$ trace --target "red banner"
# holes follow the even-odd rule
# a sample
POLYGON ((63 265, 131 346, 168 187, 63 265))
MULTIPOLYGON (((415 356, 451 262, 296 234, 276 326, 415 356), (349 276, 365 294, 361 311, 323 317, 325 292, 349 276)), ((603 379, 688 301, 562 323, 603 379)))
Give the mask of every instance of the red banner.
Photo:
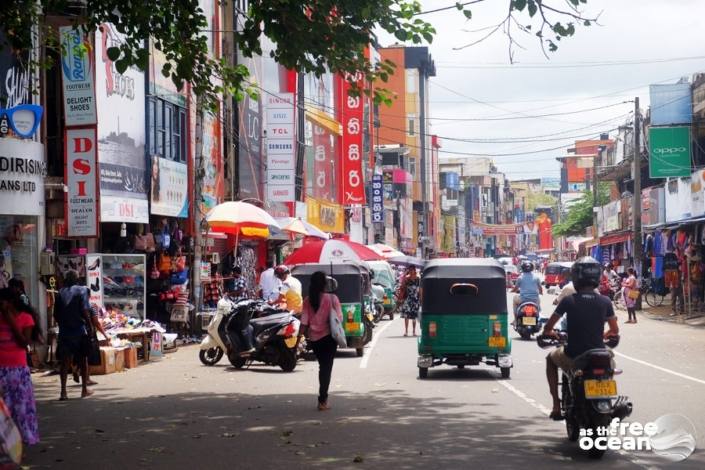
POLYGON ((519 224, 492 224, 472 223, 473 226, 482 230, 482 234, 486 236, 514 236, 518 234, 523 233, 523 227, 519 224))
POLYGON ((332 170, 330 161, 334 156, 334 151, 331 145, 331 137, 329 132, 325 129, 314 124, 313 127, 313 135, 314 157, 312 181, 313 191, 313 197, 330 201, 335 200, 335 194, 333 191, 332 170))
POLYGON ((341 183, 342 205, 365 204, 364 177, 362 172, 363 144, 362 140, 364 123, 363 116, 363 96, 349 96, 350 84, 345 78, 339 76, 340 84, 343 133, 342 140, 342 178, 341 183))

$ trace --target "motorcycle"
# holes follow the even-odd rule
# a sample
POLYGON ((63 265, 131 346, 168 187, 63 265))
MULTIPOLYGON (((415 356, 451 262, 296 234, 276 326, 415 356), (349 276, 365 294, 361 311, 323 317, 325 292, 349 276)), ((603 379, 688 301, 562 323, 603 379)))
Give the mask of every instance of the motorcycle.
POLYGON ((525 301, 518 306, 515 317, 514 326, 515 331, 519 334, 522 339, 527 340, 531 339, 532 334, 539 332, 544 321, 544 320, 540 318, 540 307, 538 303, 529 301, 525 301))
MULTIPOLYGON (((633 407, 627 396, 617 395, 617 386, 614 376, 622 372, 614 369, 612 355, 608 349, 590 349, 574 359, 575 367, 574 371, 561 371, 561 409, 566 422, 567 437, 570 441, 575 442, 580 438, 581 430, 586 430, 588 435, 597 436, 597 429, 608 428, 615 417, 621 420, 631 415, 633 407)), ((566 332, 559 332, 557 338, 541 335, 536 338, 540 348, 563 346, 568 340, 566 332)), ((591 458, 600 459, 603 455, 606 449, 592 446, 587 452, 591 458)), ((605 340, 605 345, 611 349, 619 344, 619 335, 605 340)))
POLYGON ((236 302, 224 297, 218 303, 216 313, 207 328, 208 334, 201 344, 199 358, 204 365, 214 366, 226 353, 229 360, 234 367, 240 369, 249 361, 260 361, 270 365, 277 365, 284 371, 289 372, 295 369, 298 357, 296 347, 300 323, 289 311, 282 311, 260 300, 245 300, 236 302), (255 350, 248 354, 243 354, 249 341, 255 350))
POLYGON ((382 320, 385 314, 384 305, 384 300, 385 294, 384 289, 382 285, 373 283, 372 288, 372 302, 373 322, 377 323, 382 320))

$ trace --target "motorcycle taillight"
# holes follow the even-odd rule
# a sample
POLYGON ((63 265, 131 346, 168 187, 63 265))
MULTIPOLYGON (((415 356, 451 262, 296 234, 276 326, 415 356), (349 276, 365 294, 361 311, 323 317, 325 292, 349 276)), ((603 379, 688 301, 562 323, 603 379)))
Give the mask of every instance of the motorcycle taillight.
POLYGON ((593 374, 597 376, 604 375, 612 369, 611 364, 611 357, 607 354, 596 354, 589 357, 588 368, 593 374))

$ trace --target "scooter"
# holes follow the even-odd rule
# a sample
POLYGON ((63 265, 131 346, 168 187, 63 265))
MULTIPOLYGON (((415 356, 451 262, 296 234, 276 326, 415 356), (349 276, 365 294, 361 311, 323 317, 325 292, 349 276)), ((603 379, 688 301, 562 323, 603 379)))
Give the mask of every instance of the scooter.
MULTIPOLYGON (((614 418, 624 419, 632 413, 633 405, 626 396, 617 395, 617 384, 613 376, 622 372, 614 369, 612 355, 608 348, 589 350, 574 359, 575 367, 574 371, 561 371, 561 402, 562 412, 566 422, 566 429, 569 441, 576 442, 580 437, 581 430, 587 430, 590 436, 598 436, 600 432, 608 428, 614 418)), ((567 333, 560 332, 557 338, 541 335, 537 337, 538 346, 542 348, 562 346, 568 342, 567 333)), ((593 446, 586 451, 591 458, 600 459, 603 455, 607 446, 593 446)), ((605 340, 605 345, 609 348, 615 348, 619 342, 619 335, 605 340)))
POLYGON ((247 300, 235 303, 225 297, 219 301, 216 314, 207 328, 208 335, 202 343, 199 356, 204 364, 211 365, 216 364, 225 353, 234 368, 243 368, 247 362, 260 361, 270 365, 277 365, 284 371, 289 372, 294 370, 298 360, 296 346, 300 323, 289 311, 282 311, 260 300, 247 300), (252 345, 253 351, 248 351, 252 345))
POLYGON ((385 315, 384 304, 384 298, 385 294, 383 286, 373 283, 372 287, 373 313, 373 319, 374 323, 378 323, 385 315))
POLYGON ((518 307, 515 316, 514 329, 519 334, 522 339, 527 340, 531 339, 532 334, 537 333, 540 331, 543 320, 540 316, 540 307, 537 303, 529 301, 524 301, 518 307))

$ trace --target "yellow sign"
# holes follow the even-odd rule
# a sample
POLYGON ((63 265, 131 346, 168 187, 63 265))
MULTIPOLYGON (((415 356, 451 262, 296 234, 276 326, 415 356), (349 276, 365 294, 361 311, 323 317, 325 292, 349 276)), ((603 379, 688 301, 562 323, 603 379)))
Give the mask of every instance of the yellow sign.
POLYGON ((306 201, 307 209, 307 221, 325 232, 340 233, 345 233, 344 207, 338 204, 307 197, 306 201))
POLYGON ((489 338, 489 347, 496 348, 505 348, 506 346, 506 338, 501 336, 498 337, 492 336, 490 337, 489 338))

